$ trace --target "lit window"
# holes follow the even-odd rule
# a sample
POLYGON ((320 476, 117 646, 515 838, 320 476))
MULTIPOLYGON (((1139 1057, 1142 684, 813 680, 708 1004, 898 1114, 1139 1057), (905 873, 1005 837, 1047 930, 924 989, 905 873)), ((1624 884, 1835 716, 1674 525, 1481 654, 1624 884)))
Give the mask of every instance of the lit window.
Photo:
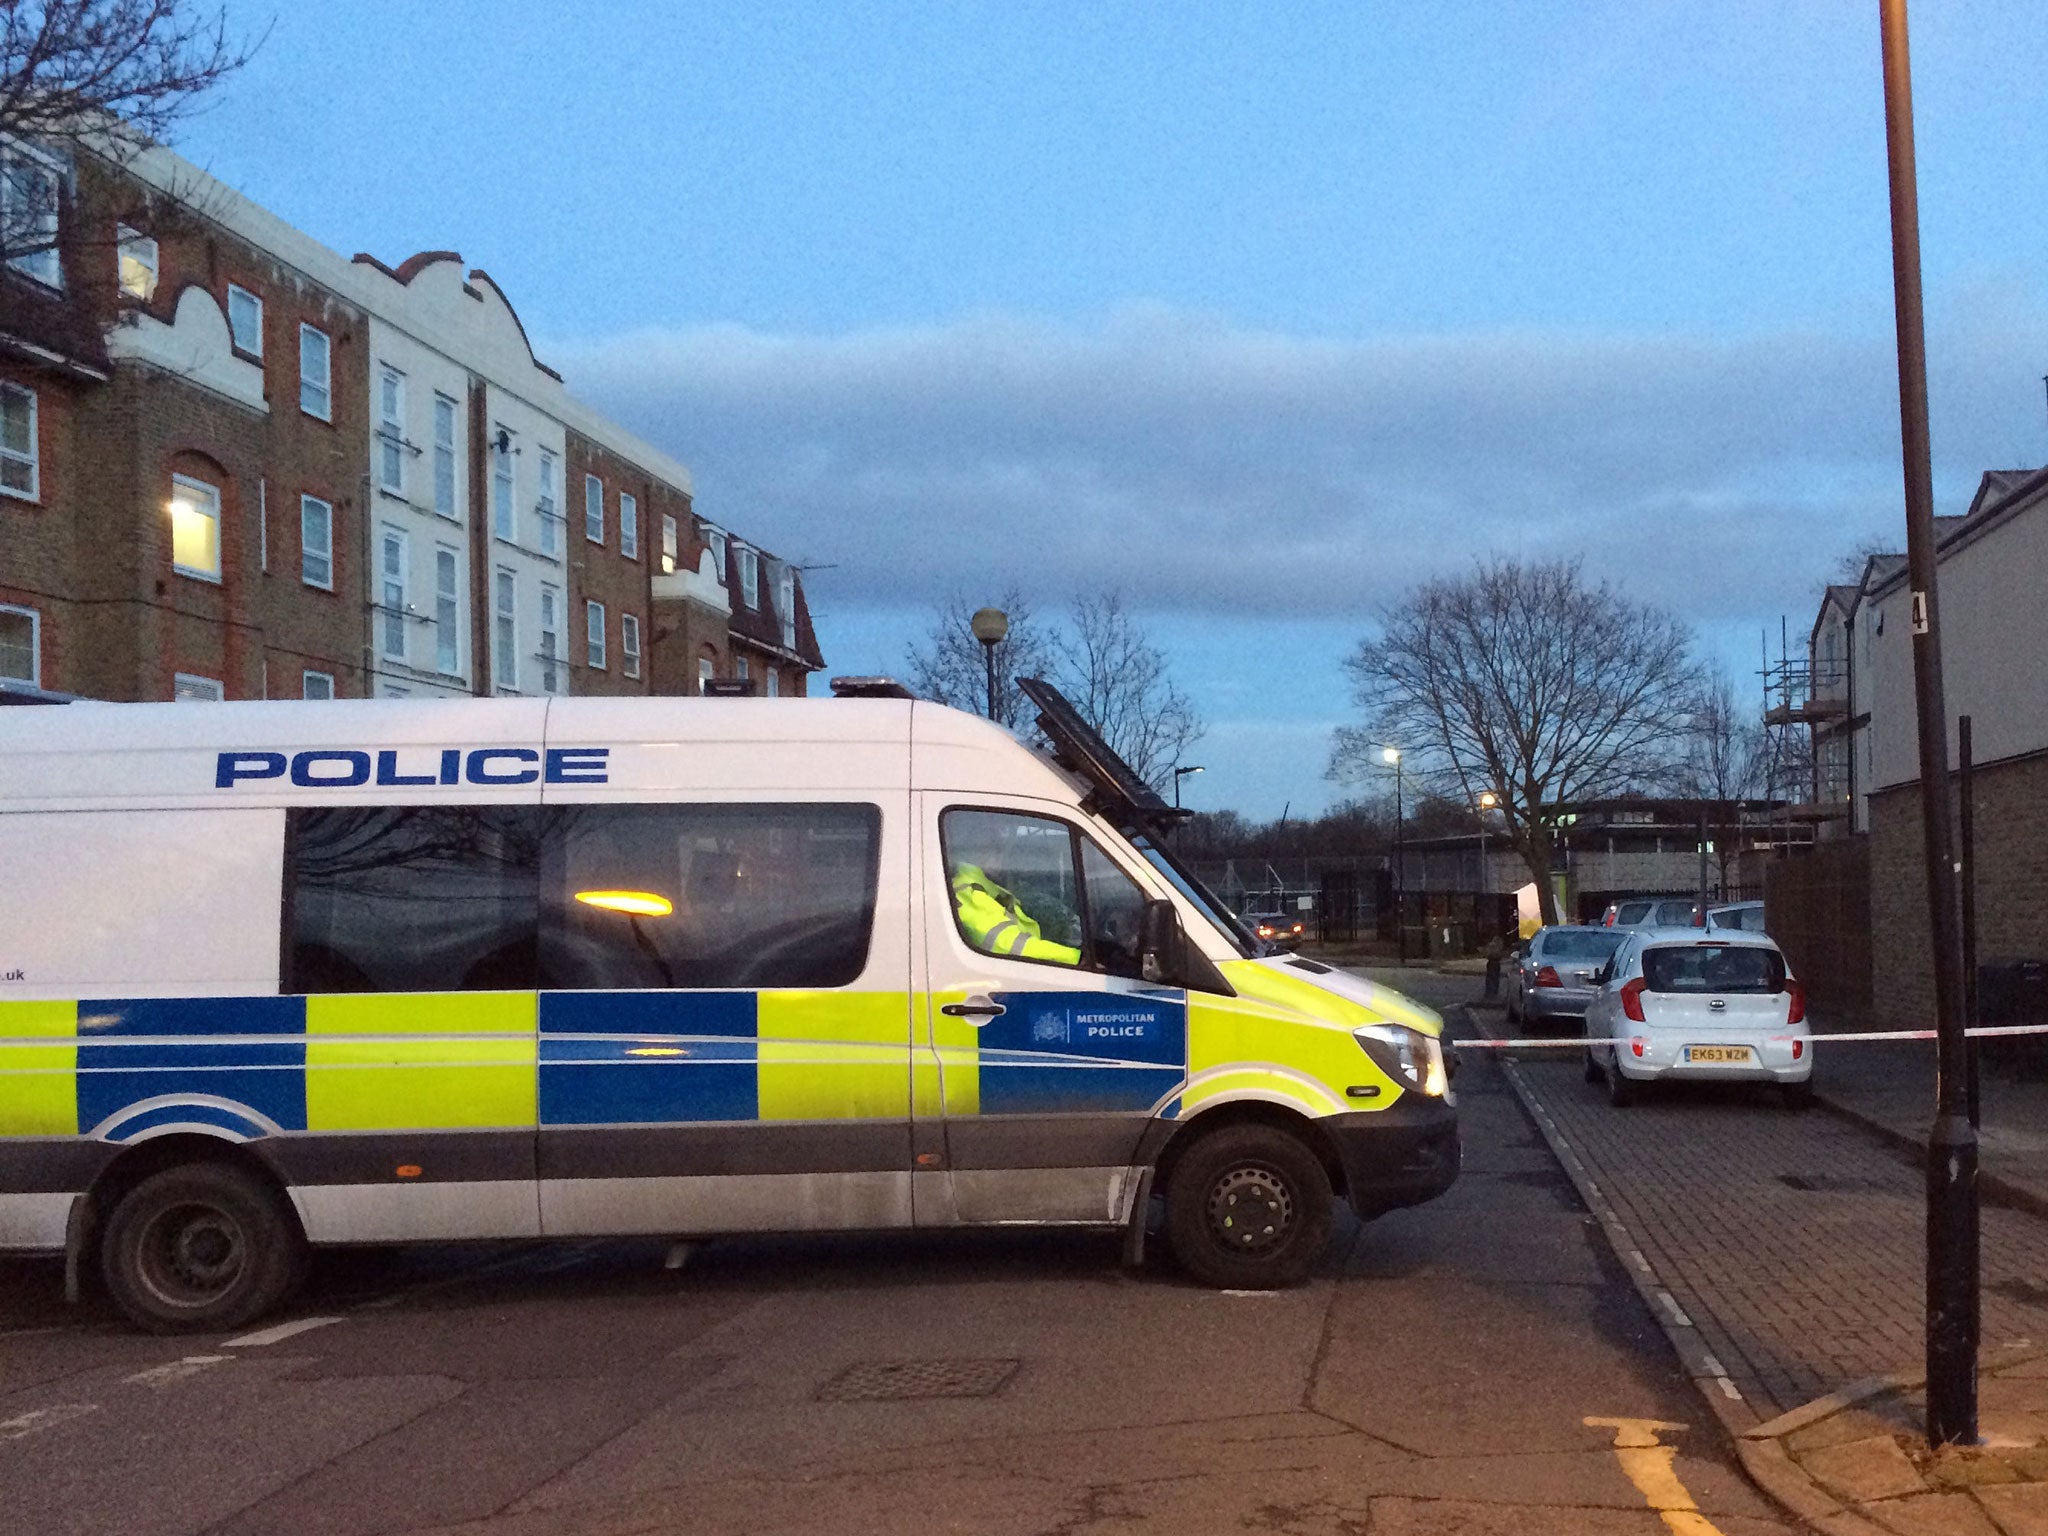
POLYGON ((40 686, 39 624, 41 618, 35 609, 0 604, 0 680, 40 686))
POLYGON ((32 390, 10 383, 0 383, 0 494, 33 500, 39 495, 39 443, 37 425, 37 397, 32 390))
POLYGON ((492 489, 493 531, 496 537, 511 542, 516 542, 514 465, 509 431, 500 424, 496 429, 493 441, 493 485, 492 489))
POLYGON ((335 697, 335 682, 331 673, 307 669, 302 672, 302 697, 307 700, 329 701, 335 697))
POLYGON ((542 449, 539 458, 539 487, 538 510, 540 522, 540 548, 544 554, 554 555, 559 547, 559 517, 556 498, 557 456, 550 450, 542 449))
POLYGON ((596 475, 585 475, 585 515, 586 537, 589 541, 602 544, 604 540, 604 493, 602 481, 596 475))
POLYGON ((632 494, 622 491, 619 496, 620 552, 625 558, 638 559, 638 533, 637 500, 632 494))
POLYGON ((715 664, 710 658, 700 658, 698 665, 699 695, 708 693, 709 687, 715 676, 715 664))
POLYGON ((228 288, 228 314, 232 347, 258 360, 263 356, 263 301, 256 294, 231 283, 228 288))
POLYGON ((58 167, 41 155, 16 144, 0 150, 0 231, 6 232, 3 244, 17 252, 6 260, 13 269, 56 289, 64 285, 58 244, 60 179, 58 167))
POLYGON ((379 416, 377 431, 377 456, 380 487, 395 493, 403 493, 406 450, 404 427, 404 375, 395 368, 385 366, 380 369, 378 394, 379 416))
POLYGON ((327 501, 308 495, 301 495, 302 581, 308 585, 332 591, 334 583, 333 541, 333 508, 327 501))
POLYGON ((638 616, 631 614, 621 614, 621 627, 622 676, 637 679, 640 675, 641 656, 640 627, 638 616))
POLYGON ((382 530, 380 542, 380 590, 382 653, 385 657, 402 662, 407 659, 407 537, 401 530, 387 528, 382 530))
POLYGON ((456 518, 456 456, 457 402, 449 397, 437 394, 435 398, 434 442, 434 505, 437 515, 456 518))
POLYGON ((793 568, 783 565, 777 576, 777 607, 783 643, 786 648, 794 650, 797 642, 797 626, 795 596, 795 574, 793 568))
POLYGON ((331 346, 329 337, 323 331, 303 323, 300 328, 300 401, 303 412, 324 421, 331 420, 331 346))
POLYGON ((460 671, 460 635, 459 568, 457 552, 441 547, 436 552, 436 667, 442 674, 457 675, 460 671))
POLYGON ((178 672, 174 677, 173 702, 217 702, 225 699, 224 686, 220 680, 178 672))
POLYGON ((118 230, 118 272, 120 289, 125 295, 145 301, 153 297, 159 278, 159 248, 156 240, 122 224, 118 230))
POLYGON ((218 582, 221 572, 220 518, 221 506, 219 490, 210 484, 180 475, 174 476, 169 508, 172 526, 173 568, 187 575, 218 582))
POLYGON ((540 618, 540 653, 542 661, 542 692, 552 694, 560 691, 561 674, 556 664, 563 654, 560 631, 561 617, 561 596, 558 589, 544 585, 541 591, 540 618))
POLYGON ((738 553, 739 574, 743 601, 748 609, 759 609, 759 570, 758 555, 754 550, 742 547, 738 553))
POLYGON ((673 574, 677 568, 679 549, 679 530, 677 520, 673 515, 662 514, 661 570, 663 574, 673 574))
POLYGON ((606 668, 606 618, 604 604, 594 601, 586 601, 587 660, 590 668, 601 670, 606 668))
POLYGON ((494 600, 493 664, 494 679, 499 688, 516 690, 518 683, 518 661, 516 648, 516 574, 508 569, 500 568, 495 573, 494 600))

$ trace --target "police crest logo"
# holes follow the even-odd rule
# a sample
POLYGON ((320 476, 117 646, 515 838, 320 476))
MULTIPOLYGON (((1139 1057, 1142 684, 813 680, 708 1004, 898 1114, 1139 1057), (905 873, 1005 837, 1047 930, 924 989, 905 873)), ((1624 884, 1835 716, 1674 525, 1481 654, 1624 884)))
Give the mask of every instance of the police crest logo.
POLYGON ((1034 1043, 1069 1043, 1071 1038, 1069 1022, 1064 1012, 1054 1012, 1048 1011, 1034 1016, 1032 1027, 1032 1038, 1034 1043))

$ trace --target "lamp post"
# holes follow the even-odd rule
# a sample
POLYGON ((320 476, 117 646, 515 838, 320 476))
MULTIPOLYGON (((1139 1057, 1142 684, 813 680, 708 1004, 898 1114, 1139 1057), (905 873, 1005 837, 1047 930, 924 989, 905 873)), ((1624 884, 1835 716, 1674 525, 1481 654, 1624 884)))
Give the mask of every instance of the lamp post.
POLYGON ((1911 634, 1918 735, 1918 760, 1937 1032, 1937 1109, 1928 1139, 1926 1309, 1927 1439, 1934 1444, 1975 1442, 1978 1424, 1977 1363, 1979 1308, 1978 1142, 1967 1112, 1968 1049, 1953 818, 1949 789, 1947 720, 1942 682, 1919 237, 1906 0, 1879 0, 1893 259, 1911 634))
MULTIPOLYGON (((1479 848, 1480 854, 1479 897, 1482 904, 1490 904, 1490 866, 1488 860, 1488 830, 1487 813, 1498 805, 1498 797, 1492 790, 1481 791, 1477 804, 1479 824, 1479 848)), ((1491 940, 1492 935, 1488 933, 1487 938, 1491 940)), ((1486 919, 1480 918, 1483 925, 1486 919)))
POLYGON ((1191 765, 1187 766, 1176 766, 1173 771, 1174 787, 1174 805, 1177 810, 1181 805, 1181 781, 1185 776, 1202 773, 1206 769, 1201 765, 1191 765))
POLYGON ((975 638, 984 648, 987 697, 987 717, 992 721, 997 718, 997 693, 995 649, 1006 637, 1009 625, 1006 614, 994 607, 985 607, 972 614, 970 628, 975 638))
POLYGON ((1401 763, 1402 755, 1398 748, 1387 746, 1382 751, 1383 761, 1394 768, 1396 779, 1396 812, 1394 890, 1398 956, 1403 964, 1406 959, 1405 928, 1405 853, 1401 763))

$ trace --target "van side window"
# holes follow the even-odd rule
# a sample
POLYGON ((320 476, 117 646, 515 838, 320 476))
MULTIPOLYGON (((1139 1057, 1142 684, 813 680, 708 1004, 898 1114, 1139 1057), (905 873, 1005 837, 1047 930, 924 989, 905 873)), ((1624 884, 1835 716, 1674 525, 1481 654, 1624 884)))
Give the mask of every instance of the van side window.
POLYGON ((848 985, 866 968, 877 893, 880 832, 880 808, 866 803, 581 805, 557 810, 543 876, 542 987, 559 989, 818 988, 848 985))
POLYGON ((941 818, 941 840, 956 924, 969 945, 988 954, 1132 976, 1139 975, 1138 947, 1145 894, 1107 855, 1069 823, 1053 818, 1006 811, 950 809, 941 818))
POLYGON ((283 991, 289 994, 533 989, 536 983, 540 810, 520 807, 435 806, 402 808, 356 807, 294 809, 287 813, 286 916, 283 991))

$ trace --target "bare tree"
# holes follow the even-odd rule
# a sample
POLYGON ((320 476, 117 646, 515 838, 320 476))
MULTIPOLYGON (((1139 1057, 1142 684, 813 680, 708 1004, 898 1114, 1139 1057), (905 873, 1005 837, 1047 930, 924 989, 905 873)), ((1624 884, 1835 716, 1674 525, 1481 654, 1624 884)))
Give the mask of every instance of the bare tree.
POLYGON ((1674 783, 1681 793, 1700 801, 1708 819, 1723 892, 1727 891, 1740 833, 1742 802, 1762 798, 1770 780, 1771 748, 1757 708, 1741 709, 1725 673, 1706 678, 1694 702, 1684 757, 1676 769, 1674 783))
POLYGON ((245 64, 253 51, 229 35, 225 11, 185 0, 0 0, 0 150, 0 175, 8 181, 0 201, 0 262, 30 257, 55 245, 57 188, 61 165, 82 150, 119 162, 170 136, 172 129, 197 108, 206 95, 245 64))
POLYGON ((1070 626, 1054 638, 1054 682, 1118 755, 1156 788, 1167 788, 1184 751, 1202 735, 1203 727, 1191 703, 1169 677, 1165 654, 1146 639, 1118 591, 1076 598, 1069 609, 1070 626))
POLYGON ((1684 750, 1685 729, 1700 689, 1689 633, 1676 619, 1603 583, 1589 585, 1576 562, 1528 563, 1497 557, 1479 562, 1466 575, 1430 581, 1382 613, 1379 638, 1362 641, 1345 664, 1366 722, 1336 733, 1330 770, 1332 777, 1354 783, 1382 771, 1382 749, 1395 746, 1418 788, 1473 805, 1482 791, 1492 789, 1512 842, 1536 883, 1545 923, 1559 920, 1551 865, 1558 819, 1576 802, 1609 796, 1665 779, 1684 750))
MULTIPOLYGON (((969 627, 973 611, 965 597, 956 594, 939 607, 923 642, 906 648, 906 669, 911 690, 928 699, 979 714, 987 713, 987 659, 969 627)), ((994 647, 997 723, 1020 730, 1029 723, 1030 709, 1015 685, 1018 678, 1045 674, 1053 664, 1053 654, 1028 598, 1013 586, 1001 594, 995 606, 1005 612, 1009 622, 1008 636, 994 647)))
MULTIPOLYGON (((995 648, 998 722, 1019 732, 1029 729, 1035 713, 1014 685, 1019 677, 1043 676, 1052 681, 1119 755, 1156 788, 1166 789, 1182 753, 1200 737, 1203 727, 1188 697, 1170 679, 1165 653, 1149 642, 1119 592, 1075 598, 1062 622, 1042 623, 1029 600, 1012 587, 997 602, 1010 619, 1009 637, 995 648)), ((969 630, 971 611, 965 599, 955 596, 940 608, 923 642, 907 649, 906 662, 912 690, 929 699, 986 714, 986 676, 982 649, 969 630)))

